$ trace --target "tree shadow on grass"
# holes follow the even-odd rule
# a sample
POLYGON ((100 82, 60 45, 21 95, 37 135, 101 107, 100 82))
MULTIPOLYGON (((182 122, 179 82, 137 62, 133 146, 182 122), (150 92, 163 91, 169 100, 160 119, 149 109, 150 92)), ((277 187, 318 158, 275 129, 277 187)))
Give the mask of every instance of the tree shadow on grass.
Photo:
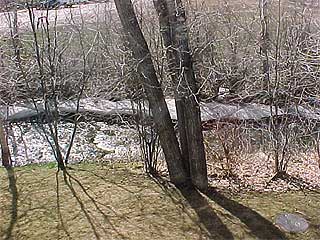
POLYGON ((97 231, 96 227, 92 218, 88 210, 82 200, 78 195, 76 190, 74 188, 72 182, 68 176, 69 176, 68 172, 67 171, 63 171, 63 176, 64 182, 67 186, 71 192, 73 196, 76 200, 80 207, 82 212, 83 212, 91 227, 96 238, 97 239, 101 239, 101 238, 97 231))
POLYGON ((255 211, 241 204, 226 197, 217 191, 213 188, 209 188, 205 194, 213 201, 235 216, 249 228, 252 234, 256 236, 259 239, 286 239, 285 235, 276 227, 269 221, 255 211))
MULTIPOLYGON (((286 240, 286 235, 279 230, 274 224, 255 211, 241 204, 226 197, 211 187, 204 194, 211 200, 240 220, 241 222, 245 224, 254 236, 258 239, 286 240)), ((210 239, 235 239, 232 233, 220 219, 211 206, 209 200, 194 188, 180 187, 178 189, 180 192, 188 202, 190 206, 194 209, 199 218, 200 222, 202 223, 209 234, 210 239)), ((158 176, 152 176, 156 183, 158 183, 165 192, 170 196, 172 195, 166 186, 171 184, 168 181, 158 176)))
MULTIPOLYGON (((103 204, 97 201, 94 197, 90 195, 86 188, 77 178, 73 176, 66 170, 63 170, 63 176, 64 182, 69 189, 79 205, 81 210, 84 214, 94 234, 96 239, 103 239, 97 231, 97 227, 102 230, 107 236, 108 234, 104 227, 106 222, 113 231, 117 233, 117 239, 126 239, 128 238, 116 229, 116 228, 109 219, 109 216, 98 206, 103 204), (81 192, 85 197, 89 199, 92 204, 93 204, 96 211, 92 212, 97 212, 102 215, 105 222, 101 223, 96 218, 88 208, 80 196, 81 192), (74 182, 80 187, 81 191, 76 191, 74 187, 74 182)), ((67 235, 69 234, 63 223, 61 211, 59 213, 60 222, 64 231, 67 235)), ((59 196, 59 193, 56 194, 59 196)), ((59 201, 59 199, 56 200, 59 201)))
POLYGON ((68 239, 72 239, 65 224, 61 210, 60 201, 60 190, 59 175, 58 177, 59 171, 57 171, 56 176, 56 200, 58 215, 59 221, 58 228, 57 226, 59 232, 60 228, 62 228, 62 229, 65 233, 67 235, 68 239))
POLYGON ((205 227, 209 234, 210 239, 234 239, 233 235, 227 227, 223 223, 210 205, 206 198, 194 188, 188 188, 184 187, 179 189, 181 193, 195 211, 198 216, 200 221, 205 227))
MULTIPOLYGON (((207 200, 199 191, 192 187, 179 187, 178 189, 182 196, 186 199, 188 203, 198 216, 199 220, 194 221, 192 216, 190 216, 186 210, 183 211, 198 225, 199 223, 203 225, 203 227, 199 225, 207 234, 210 239, 226 239, 224 240, 234 239, 233 235, 229 229, 225 226, 207 200)), ((165 193, 166 195, 170 197, 174 204, 178 205, 182 203, 174 196, 174 192, 178 193, 177 192, 175 187, 168 181, 160 176, 156 175, 149 175, 158 185, 165 193)), ((182 204, 183 209, 185 209, 184 204, 182 204)))
MULTIPOLYGON (((69 170, 83 172, 88 173, 92 176, 105 182, 106 183, 114 185, 124 191, 128 192, 132 194, 135 194, 135 192, 130 190, 130 189, 120 184, 115 181, 112 180, 105 175, 103 176, 94 172, 95 171, 85 169, 77 168, 70 168, 69 166, 69 170)), ((129 174, 128 172, 127 174, 129 174)))
POLYGON ((6 167, 9 183, 9 190, 11 194, 12 198, 11 199, 11 207, 10 220, 9 225, 5 232, 5 236, 4 239, 7 240, 13 239, 12 233, 15 225, 18 219, 18 192, 16 184, 16 179, 14 170, 12 167, 8 167, 7 169, 6 167))

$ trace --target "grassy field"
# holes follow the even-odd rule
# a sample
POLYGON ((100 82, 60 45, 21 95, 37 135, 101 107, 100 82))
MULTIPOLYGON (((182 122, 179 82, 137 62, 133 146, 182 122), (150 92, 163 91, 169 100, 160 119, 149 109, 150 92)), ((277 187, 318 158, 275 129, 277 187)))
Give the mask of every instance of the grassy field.
POLYGON ((162 179, 154 180, 143 174, 141 166, 137 163, 126 165, 121 164, 111 165, 101 165, 85 164, 75 165, 65 175, 61 172, 57 173, 53 165, 37 166, 27 166, 10 170, 0 169, 0 239, 176 239, 320 239, 319 218, 320 213, 319 194, 310 192, 295 192, 267 194, 249 193, 233 196, 212 189, 205 195, 190 189, 178 190, 162 179), (296 212, 304 215, 312 225, 307 232, 299 234, 285 234, 272 224, 276 215, 282 211, 296 212))

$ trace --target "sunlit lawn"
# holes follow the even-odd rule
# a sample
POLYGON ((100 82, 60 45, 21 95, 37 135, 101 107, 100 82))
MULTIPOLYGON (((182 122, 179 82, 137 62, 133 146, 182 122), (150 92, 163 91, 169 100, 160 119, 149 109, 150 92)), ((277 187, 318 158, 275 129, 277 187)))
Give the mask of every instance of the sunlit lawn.
POLYGON ((57 174, 52 165, 20 167, 9 171, 0 168, 0 236, 4 239, 175 239, 320 239, 320 202, 320 194, 310 192, 272 193, 263 194, 253 193, 242 194, 231 197, 211 189, 206 196, 193 190, 178 190, 164 180, 153 180, 144 174, 139 164, 125 164, 106 165, 81 164, 75 165, 64 175, 61 171, 57 174), (279 229, 272 224, 276 215, 284 211, 295 212, 304 215, 311 224, 311 228, 305 233, 284 235, 279 229))

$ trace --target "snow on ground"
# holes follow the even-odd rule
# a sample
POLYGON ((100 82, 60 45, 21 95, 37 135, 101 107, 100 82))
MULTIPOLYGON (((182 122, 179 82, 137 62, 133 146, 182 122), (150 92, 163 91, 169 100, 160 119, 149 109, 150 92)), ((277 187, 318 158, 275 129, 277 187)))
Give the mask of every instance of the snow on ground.
MULTIPOLYGON (((278 192, 291 190, 310 189, 320 189, 320 169, 318 164, 317 156, 313 153, 302 153, 293 157, 288 166, 288 171, 290 178, 285 180, 270 181, 274 174, 274 163, 270 153, 266 153, 261 151, 250 153, 240 153, 235 160, 232 170, 233 176, 225 176, 225 170, 223 170, 221 161, 214 161, 209 151, 207 152, 209 181, 214 186, 221 189, 228 189, 228 191, 276 191, 278 192)), ((120 125, 110 125, 101 122, 83 123, 79 124, 69 162, 74 163, 86 161, 99 162, 113 162, 141 161, 138 135, 136 131, 132 126, 120 125)), ((12 151, 12 158, 14 162, 14 166, 52 162, 56 161, 52 151, 42 131, 37 125, 31 124, 22 124, 18 125, 13 125, 9 140, 9 144, 12 151)), ((65 154, 68 147, 70 137, 73 130, 73 124, 69 123, 62 123, 58 125, 60 144, 62 148, 62 152, 65 154)), ((160 165, 160 171, 165 174, 168 174, 162 156, 159 163, 160 165)))
MULTIPOLYGON (((74 143, 71 151, 70 162, 94 161, 123 160, 127 161, 133 159, 138 161, 140 155, 138 146, 139 140, 135 130, 132 128, 124 126, 110 125, 99 123, 79 123, 74 143)), ((53 152, 42 130, 39 126, 32 124, 25 124, 21 125, 13 125, 9 140, 9 145, 12 146, 12 158, 14 166, 18 166, 35 163, 43 163, 56 161, 55 160, 53 152)), ((66 154, 70 141, 73 130, 73 124, 70 123, 58 124, 60 144, 63 153, 66 154)))

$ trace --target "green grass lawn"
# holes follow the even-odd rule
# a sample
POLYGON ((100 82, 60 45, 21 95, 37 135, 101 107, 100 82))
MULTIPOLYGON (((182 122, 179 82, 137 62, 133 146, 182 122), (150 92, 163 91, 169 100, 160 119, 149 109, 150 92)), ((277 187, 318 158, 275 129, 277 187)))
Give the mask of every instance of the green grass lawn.
POLYGON ((127 164, 103 165, 85 164, 73 165, 66 175, 61 172, 57 173, 52 165, 22 167, 11 170, 0 169, 0 238, 5 239, 175 239, 320 239, 320 202, 320 194, 311 192, 265 193, 249 193, 232 196, 212 189, 205 195, 193 190, 178 190, 164 180, 154 180, 143 174, 140 164, 127 164), (312 225, 307 232, 299 234, 285 234, 272 224, 276 215, 284 211, 302 213, 312 225))

